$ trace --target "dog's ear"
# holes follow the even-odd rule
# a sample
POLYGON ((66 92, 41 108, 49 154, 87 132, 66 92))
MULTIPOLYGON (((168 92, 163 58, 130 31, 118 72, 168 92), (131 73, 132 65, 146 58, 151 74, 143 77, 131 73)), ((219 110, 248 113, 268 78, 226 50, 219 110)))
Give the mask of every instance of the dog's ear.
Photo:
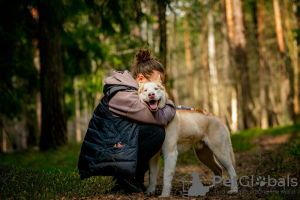
POLYGON ((165 103, 167 104, 167 102, 169 98, 169 97, 168 93, 164 90, 166 95, 166 99, 165 103))
POLYGON ((140 80, 139 84, 138 95, 140 94, 144 87, 144 82, 143 84, 140 80))
POLYGON ((162 83, 162 79, 161 81, 160 73, 155 81, 156 82, 160 83, 161 85, 162 83))

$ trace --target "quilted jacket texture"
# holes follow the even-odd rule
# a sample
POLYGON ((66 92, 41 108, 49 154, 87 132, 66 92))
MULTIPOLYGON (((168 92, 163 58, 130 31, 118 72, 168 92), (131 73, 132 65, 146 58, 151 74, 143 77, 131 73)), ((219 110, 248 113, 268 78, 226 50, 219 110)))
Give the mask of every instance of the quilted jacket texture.
POLYGON ((111 98, 118 92, 124 90, 137 90, 136 88, 122 85, 104 85, 104 96, 95 110, 88 127, 81 149, 78 166, 79 172, 82 179, 100 175, 105 176, 125 176, 133 177, 135 173, 137 161, 138 143, 138 133, 139 131, 137 123, 122 118, 114 117, 110 111, 108 104, 111 98), (117 143, 121 143, 121 147, 113 146, 117 143))

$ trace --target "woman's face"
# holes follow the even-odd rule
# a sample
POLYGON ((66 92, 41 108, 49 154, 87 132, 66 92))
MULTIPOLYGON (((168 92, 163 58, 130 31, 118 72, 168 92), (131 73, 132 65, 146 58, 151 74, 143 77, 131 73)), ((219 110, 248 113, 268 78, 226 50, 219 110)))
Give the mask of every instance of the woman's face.
POLYGON ((140 73, 136 80, 138 82, 146 83, 147 82, 155 82, 153 81, 157 80, 157 79, 160 74, 160 77, 163 84, 164 80, 164 74, 155 70, 154 70, 151 76, 151 77, 148 78, 148 79, 141 74, 140 73))

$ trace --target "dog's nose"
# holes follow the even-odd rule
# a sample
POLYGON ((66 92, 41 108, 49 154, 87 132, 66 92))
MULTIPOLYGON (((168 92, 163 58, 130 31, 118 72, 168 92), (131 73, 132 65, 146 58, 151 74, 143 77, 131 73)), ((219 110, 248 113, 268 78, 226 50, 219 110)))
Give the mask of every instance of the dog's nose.
POLYGON ((148 97, 151 99, 155 98, 155 94, 154 93, 150 93, 149 92, 148 97))

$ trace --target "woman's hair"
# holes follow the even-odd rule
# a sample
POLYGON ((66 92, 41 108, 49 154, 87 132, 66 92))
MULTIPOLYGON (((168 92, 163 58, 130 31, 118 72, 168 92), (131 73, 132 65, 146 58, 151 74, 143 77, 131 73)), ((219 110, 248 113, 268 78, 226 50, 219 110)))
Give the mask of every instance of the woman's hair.
POLYGON ((151 57, 151 51, 146 49, 141 49, 135 54, 134 59, 135 57, 135 62, 131 73, 134 79, 136 79, 137 78, 139 74, 142 74, 145 78, 149 79, 152 74, 154 70, 155 70, 164 74, 165 72, 163 65, 159 62, 157 58, 153 57, 151 57))

